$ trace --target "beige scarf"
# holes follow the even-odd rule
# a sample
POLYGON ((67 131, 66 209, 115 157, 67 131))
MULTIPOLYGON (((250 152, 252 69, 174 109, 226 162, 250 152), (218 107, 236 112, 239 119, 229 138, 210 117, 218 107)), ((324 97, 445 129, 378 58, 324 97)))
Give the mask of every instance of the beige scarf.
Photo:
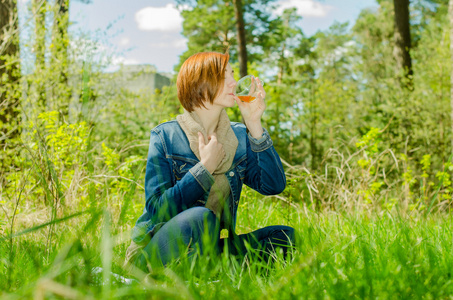
MULTIPOLYGON (((216 130, 217 138, 218 142, 222 144, 226 155, 217 167, 213 174, 215 181, 212 187, 205 207, 209 208, 215 213, 217 218, 221 219, 224 207, 225 207, 225 200, 229 198, 230 188, 228 180, 225 174, 231 166, 238 146, 238 140, 232 128, 227 114, 225 110, 222 110, 216 130)), ((198 159, 200 160, 198 131, 202 133, 207 142, 207 133, 198 115, 194 112, 189 112, 185 110, 183 114, 177 116, 177 121, 185 133, 189 141, 191 149, 198 159)))

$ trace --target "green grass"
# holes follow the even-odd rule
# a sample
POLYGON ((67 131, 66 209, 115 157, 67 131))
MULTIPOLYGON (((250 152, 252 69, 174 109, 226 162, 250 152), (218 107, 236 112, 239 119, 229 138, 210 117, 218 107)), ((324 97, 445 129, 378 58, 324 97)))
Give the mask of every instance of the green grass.
POLYGON ((118 298, 131 299, 151 298, 215 299, 223 298, 236 299, 343 299, 347 298, 412 299, 416 298, 433 299, 453 298, 452 217, 446 213, 437 213, 426 216, 419 214, 401 216, 396 212, 381 212, 372 214, 364 212, 315 212, 293 207, 279 200, 262 197, 246 191, 240 210, 238 221, 238 233, 245 232, 269 225, 282 224, 294 226, 300 237, 300 242, 291 259, 286 261, 279 257, 270 265, 251 260, 239 261, 226 256, 216 260, 206 256, 191 261, 181 260, 165 269, 155 270, 153 274, 141 277, 130 285, 115 281, 110 272, 128 277, 122 266, 125 250, 129 243, 128 231, 134 224, 121 224, 115 219, 118 214, 94 210, 53 224, 53 234, 49 235, 50 226, 41 227, 10 239, 4 238, 0 244, 0 286, 2 299, 30 298, 41 299, 81 298, 104 299, 118 298), (95 267, 104 268, 99 274, 92 271, 95 267))

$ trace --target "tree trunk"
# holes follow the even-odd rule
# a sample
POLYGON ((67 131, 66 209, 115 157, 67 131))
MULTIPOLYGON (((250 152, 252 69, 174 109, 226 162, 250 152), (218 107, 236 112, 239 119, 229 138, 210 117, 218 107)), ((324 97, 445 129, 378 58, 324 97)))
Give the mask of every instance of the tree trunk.
MULTIPOLYGON (((46 0, 32 0, 32 10, 34 18, 35 24, 35 30, 34 34, 35 38, 33 49, 35 57, 34 73, 39 74, 45 71, 45 42, 46 32, 45 19, 47 7, 47 3, 46 0)), ((45 111, 47 108, 47 97, 46 93, 45 82, 39 81, 35 83, 35 87, 37 95, 37 103, 39 107, 38 111, 45 111)))
POLYGON ((316 138, 317 116, 316 106, 315 104, 316 98, 316 94, 315 96, 316 91, 313 80, 311 80, 311 96, 310 94, 311 99, 310 108, 309 106, 311 119, 310 122, 310 142, 311 164, 311 170, 316 170, 317 166, 317 151, 316 138))
POLYGON ((450 24, 450 50, 451 58, 450 62, 451 66, 451 80, 450 95, 451 115, 451 131, 452 129, 451 137, 452 155, 453 153, 453 0, 449 0, 448 12, 450 24))
POLYGON ((39 67, 43 66, 44 62, 45 52, 45 23, 46 5, 45 0, 32 0, 32 11, 34 16, 35 24, 35 41, 34 45, 35 61, 35 66, 39 67))
POLYGON ((61 121, 68 116, 69 107, 70 91, 68 87, 68 50, 67 50, 69 41, 68 37, 69 15, 69 0, 56 0, 56 8, 52 33, 52 44, 53 44, 51 60, 51 64, 54 69, 58 70, 59 76, 52 92, 53 108, 59 112, 60 120, 61 121))
POLYGON ((67 18, 67 15, 69 11, 69 0, 57 0, 58 11, 58 15, 55 19, 55 26, 60 25, 58 28, 61 35, 61 36, 65 36, 67 35, 68 27, 68 21, 63 19, 67 18))
POLYGON ((247 69, 247 59, 246 38, 245 29, 242 8, 243 10, 242 0, 233 0, 235 13, 237 33, 238 39, 238 55, 240 70, 240 77, 246 76, 248 72, 247 69))
POLYGON ((8 148, 15 147, 11 143, 12 140, 20 135, 20 123, 18 109, 19 101, 20 97, 18 92, 19 88, 20 69, 18 39, 18 17, 16 4, 16 0, 0 0, 0 148, 0 167, 5 165, 4 159, 8 148))
POLYGON ((397 63, 398 70, 403 72, 404 76, 410 80, 411 75, 413 74, 410 54, 411 44, 410 30, 409 15, 409 0, 394 0, 394 20, 395 30, 394 34, 395 44, 393 53, 397 63))

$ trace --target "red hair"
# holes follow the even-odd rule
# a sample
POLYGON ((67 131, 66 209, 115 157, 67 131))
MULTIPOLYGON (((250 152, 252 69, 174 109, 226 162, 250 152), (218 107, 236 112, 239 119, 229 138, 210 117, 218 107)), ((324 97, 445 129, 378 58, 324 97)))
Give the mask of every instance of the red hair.
POLYGON ((224 54, 215 52, 200 52, 189 57, 182 65, 178 74, 177 81, 177 94, 181 104, 187 111, 192 112, 197 107, 205 107, 204 102, 208 101, 212 104, 219 92, 221 92, 225 78, 225 72, 229 59, 229 53, 224 54))

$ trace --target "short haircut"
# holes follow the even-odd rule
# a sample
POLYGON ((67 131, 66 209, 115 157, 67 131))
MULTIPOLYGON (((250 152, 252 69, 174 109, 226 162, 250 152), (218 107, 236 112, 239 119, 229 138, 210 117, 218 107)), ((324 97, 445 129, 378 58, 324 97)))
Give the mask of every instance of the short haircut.
POLYGON ((212 104, 217 95, 221 92, 225 78, 225 72, 229 59, 229 53, 224 54, 215 52, 200 52, 189 57, 182 65, 178 74, 177 81, 177 95, 183 108, 191 113, 196 107, 205 107, 204 102, 208 101, 212 104))

